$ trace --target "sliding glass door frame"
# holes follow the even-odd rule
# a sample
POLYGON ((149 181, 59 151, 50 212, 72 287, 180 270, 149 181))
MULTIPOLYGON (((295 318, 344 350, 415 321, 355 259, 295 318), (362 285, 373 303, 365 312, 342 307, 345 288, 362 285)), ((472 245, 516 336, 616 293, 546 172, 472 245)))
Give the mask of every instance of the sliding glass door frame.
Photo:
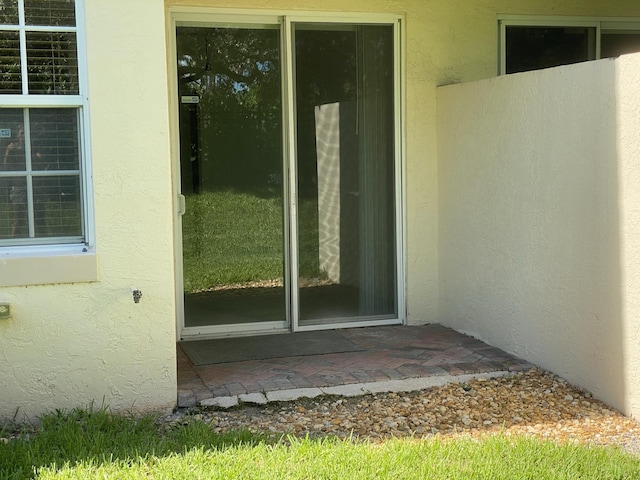
POLYGON ((404 170, 404 151, 401 43, 401 16, 382 14, 325 13, 312 12, 290 15, 286 12, 265 12, 257 14, 247 14, 234 10, 223 10, 201 7, 170 7, 167 28, 169 81, 174 201, 176 216, 174 224, 177 336, 181 339, 195 339, 245 335, 398 324, 404 324, 406 317, 405 255, 404 170), (285 261, 284 278, 287 309, 285 320, 254 323, 193 327, 185 327, 184 311, 181 215, 184 211, 184 198, 181 193, 180 176, 177 67, 176 62, 176 29, 183 26, 212 27, 245 27, 276 26, 280 28, 281 54, 281 77, 283 136, 283 156, 282 163, 284 198, 284 241, 285 261), (300 325, 298 224, 298 190, 295 74, 294 27, 298 23, 324 25, 393 25, 393 68, 394 148, 395 242, 396 316, 392 318, 371 316, 359 317, 311 325, 300 325))
POLYGON ((400 18, 396 16, 364 14, 353 16, 338 14, 323 14, 314 13, 306 15, 284 15, 284 37, 286 42, 284 69, 286 76, 285 84, 290 87, 286 89, 285 108, 289 121, 285 123, 288 134, 287 150, 290 158, 289 167, 291 171, 289 178, 289 202, 292 208, 291 215, 290 236, 295 239, 299 238, 298 223, 298 160, 296 156, 298 151, 296 143, 297 135, 295 78, 296 70, 294 49, 296 24, 311 24, 329 29, 333 26, 370 25, 384 25, 393 26, 394 49, 393 53, 394 89, 393 95, 394 115, 394 171, 396 262, 396 283, 397 315, 394 319, 387 316, 364 316, 356 319, 350 318, 343 321, 336 319, 330 322, 300 325, 300 309, 299 282, 300 276, 298 271, 300 250, 296 244, 290 254, 292 272, 290 285, 292 294, 291 312, 292 331, 302 331, 383 325, 401 324, 405 321, 404 253, 404 241, 403 184, 402 137, 401 80, 401 41, 400 18))
MULTIPOLYGON (((285 318, 280 321, 260 321, 244 323, 196 326, 187 326, 185 319, 182 224, 182 216, 185 212, 185 200, 181 190, 180 137, 179 106, 178 102, 179 94, 177 63, 177 30, 181 27, 252 29, 267 28, 277 28, 281 31, 281 19, 275 15, 212 14, 211 9, 181 9, 170 14, 167 36, 169 40, 168 57, 171 127, 171 146, 173 161, 173 184, 176 214, 174 224, 175 260, 177 337, 183 340, 249 335, 257 333, 278 333, 290 331, 291 320, 290 309, 285 309, 285 318)), ((284 201, 284 252, 289 248, 287 202, 284 201)), ((285 254, 284 284, 288 286, 290 269, 285 254)), ((289 303, 289 289, 285 288, 285 301, 289 303)), ((287 197, 287 183, 283 182, 285 200, 287 197)), ((280 49, 284 43, 280 34, 280 49)), ((287 155, 283 155, 282 169, 287 155)))

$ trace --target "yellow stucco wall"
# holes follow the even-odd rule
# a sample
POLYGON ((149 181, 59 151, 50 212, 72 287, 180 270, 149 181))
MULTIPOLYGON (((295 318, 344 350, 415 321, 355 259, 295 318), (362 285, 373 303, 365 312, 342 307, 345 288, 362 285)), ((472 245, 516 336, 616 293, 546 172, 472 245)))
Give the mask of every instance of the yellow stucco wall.
MULTIPOLYGON (((0 288, 0 301, 11 302, 13 309, 13 319, 0 322, 0 418, 27 415, 31 418, 50 409, 105 404, 116 410, 139 410, 171 408, 176 402, 176 380, 172 211, 169 142, 164 6, 159 1, 87 0, 86 19, 92 152, 98 274, 98 282, 0 288), (139 305, 132 302, 132 287, 142 290, 144 295, 139 305)), ((44 261, 39 268, 47 268, 50 264, 44 261)))
POLYGON ((14 319, 0 323, 0 416, 12 416, 18 407, 22 413, 32 415, 54 408, 104 402, 117 409, 163 408, 172 405, 176 397, 173 214, 166 52, 166 7, 188 6, 232 8, 252 13, 260 9, 277 10, 393 13, 404 15, 404 90, 406 130, 406 195, 408 320, 412 324, 439 322, 438 235, 438 171, 436 129, 436 89, 437 85, 489 78, 497 71, 497 14, 640 16, 640 4, 635 0, 590 1, 576 0, 469 0, 465 1, 421 0, 231 0, 221 1, 85 0, 88 56, 91 131, 98 274, 98 282, 57 285, 0 288, 0 300, 13 303, 14 319), (139 288, 145 294, 140 304, 132 303, 131 288, 139 288))

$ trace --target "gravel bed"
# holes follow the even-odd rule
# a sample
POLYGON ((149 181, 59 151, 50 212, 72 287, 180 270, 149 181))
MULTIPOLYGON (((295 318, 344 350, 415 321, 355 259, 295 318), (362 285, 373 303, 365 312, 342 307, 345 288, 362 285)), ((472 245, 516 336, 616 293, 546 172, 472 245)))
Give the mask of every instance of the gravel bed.
POLYGON ((486 380, 478 379, 415 392, 378 394, 347 398, 327 397, 305 398, 290 402, 272 403, 262 406, 245 404, 229 410, 201 409, 181 410, 161 420, 168 427, 192 418, 207 422, 217 432, 240 429, 277 435, 286 434, 317 437, 330 435, 345 438, 378 440, 393 437, 416 437, 468 435, 476 437, 499 432, 509 435, 529 435, 560 442, 579 442, 602 445, 617 445, 631 453, 640 455, 640 424, 611 409, 588 393, 575 388, 559 377, 536 368, 529 371, 486 380))

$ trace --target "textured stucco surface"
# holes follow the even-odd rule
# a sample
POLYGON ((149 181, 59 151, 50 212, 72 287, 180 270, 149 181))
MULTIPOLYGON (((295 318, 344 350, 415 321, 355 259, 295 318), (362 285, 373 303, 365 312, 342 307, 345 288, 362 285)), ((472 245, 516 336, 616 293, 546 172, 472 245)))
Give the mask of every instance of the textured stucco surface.
POLYGON ((617 96, 618 148, 618 175, 619 188, 621 264, 621 316, 622 332, 620 349, 623 356, 624 400, 624 412, 640 419, 640 331, 640 134, 640 54, 620 57, 616 64, 617 96))
MULTIPOLYGON (((454 301, 448 277, 438 279, 448 256, 455 255, 447 245, 441 247, 446 259, 439 263, 439 246, 447 236, 438 235, 439 215, 452 216, 445 207, 439 214, 439 201, 449 197, 449 181, 439 186, 436 132, 436 86, 493 77, 497 70, 497 14, 640 16, 640 4, 635 0, 590 1, 578 0, 449 0, 204 0, 196 1, 174 0, 86 0, 88 50, 98 281, 92 283, 0 288, 0 300, 13 303, 13 320, 0 322, 0 416, 12 416, 18 407, 22 413, 33 415, 50 409, 103 401, 117 409, 165 408, 176 402, 173 217, 166 60, 165 7, 186 5, 240 9, 250 13, 263 9, 286 11, 372 12, 404 15, 404 120, 406 128, 406 196, 408 321, 413 324, 439 322, 439 311, 450 314, 450 305, 440 308, 438 303, 454 301), (136 306, 131 299, 131 288, 141 288, 145 297, 136 306), (446 290, 439 296, 439 285, 446 290)), ((591 356, 619 355, 592 350, 591 356)))
POLYGON ((639 89, 640 54, 615 60, 606 60, 440 88, 438 98, 440 224, 440 316, 442 323, 475 336, 563 376, 626 413, 640 417, 638 354, 639 300, 640 234, 637 230, 640 210, 639 165, 640 98, 639 89))
POLYGON ((164 409, 174 406, 177 393, 176 379, 172 216, 164 9, 159 1, 87 0, 86 21, 89 61, 90 114, 99 282, 6 288, 0 289, 0 301, 12 302, 13 320, 0 321, 0 417, 11 417, 16 413, 32 417, 50 409, 105 404, 116 410, 164 409), (132 287, 142 290, 144 295, 139 305, 132 302, 132 287))

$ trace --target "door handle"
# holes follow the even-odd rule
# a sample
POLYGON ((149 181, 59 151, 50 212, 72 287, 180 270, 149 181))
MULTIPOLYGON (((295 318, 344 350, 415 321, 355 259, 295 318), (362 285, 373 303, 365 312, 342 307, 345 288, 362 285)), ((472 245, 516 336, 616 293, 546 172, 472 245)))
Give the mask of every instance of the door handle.
POLYGON ((186 212, 186 200, 184 195, 180 194, 178 194, 178 215, 184 215, 186 212))

